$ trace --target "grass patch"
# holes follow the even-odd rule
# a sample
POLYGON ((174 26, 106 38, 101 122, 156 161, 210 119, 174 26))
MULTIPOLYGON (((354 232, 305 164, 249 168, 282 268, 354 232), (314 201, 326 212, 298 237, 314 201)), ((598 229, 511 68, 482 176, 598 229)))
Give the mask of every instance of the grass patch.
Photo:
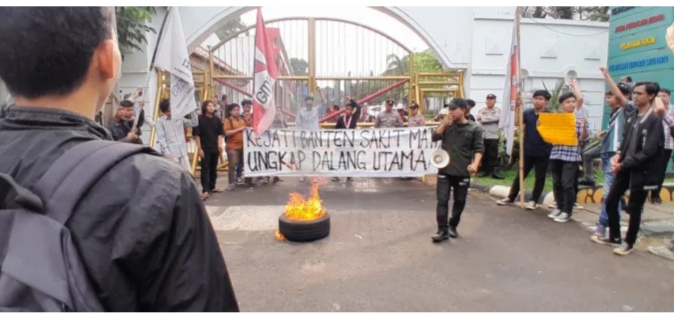
MULTIPOLYGON (((500 172, 505 178, 504 180, 500 180, 487 177, 479 178, 481 177, 476 177, 472 179, 474 182, 479 183, 485 185, 502 185, 507 187, 511 186, 513 180, 518 174, 518 170, 508 170, 500 172)), ((527 190, 531 190, 534 186, 535 176, 534 170, 531 170, 530 174, 524 179, 525 185, 527 190)), ((552 179, 549 172, 545 181, 544 189, 545 193, 553 190, 552 183, 552 179)), ((597 184, 603 184, 604 175, 602 171, 596 169, 595 174, 597 184)), ((665 178, 664 183, 673 183, 673 176, 665 178)))

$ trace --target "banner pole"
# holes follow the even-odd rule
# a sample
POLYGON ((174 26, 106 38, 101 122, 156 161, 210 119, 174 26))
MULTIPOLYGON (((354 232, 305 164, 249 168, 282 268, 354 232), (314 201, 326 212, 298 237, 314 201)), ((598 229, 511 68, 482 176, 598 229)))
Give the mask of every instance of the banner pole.
POLYGON ((519 105, 518 110, 519 114, 518 118, 519 122, 519 174, 520 192, 519 192, 521 208, 525 208, 525 197, 524 174, 524 135, 523 112, 522 96, 523 84, 523 78, 521 78, 521 64, 520 33, 521 11, 521 7, 517 6, 515 12, 516 34, 516 43, 518 55, 517 58, 518 67, 517 68, 520 80, 519 81, 519 86, 517 90, 517 102, 519 105))

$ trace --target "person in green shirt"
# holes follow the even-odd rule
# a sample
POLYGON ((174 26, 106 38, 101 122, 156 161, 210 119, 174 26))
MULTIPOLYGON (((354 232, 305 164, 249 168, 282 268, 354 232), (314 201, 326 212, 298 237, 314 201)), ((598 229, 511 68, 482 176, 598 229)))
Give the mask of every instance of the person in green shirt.
POLYGON ((465 204, 470 184, 470 176, 478 171, 484 149, 483 130, 479 124, 469 120, 465 117, 468 106, 467 101, 463 99, 453 99, 448 106, 448 113, 443 119, 437 130, 432 134, 432 141, 442 141, 441 148, 449 154, 450 160, 448 165, 438 170, 437 189, 437 206, 436 210, 437 216, 438 231, 432 238, 433 242, 437 242, 458 237, 457 229, 465 204), (450 221, 448 217, 450 193, 452 187, 453 193, 453 209, 450 221))

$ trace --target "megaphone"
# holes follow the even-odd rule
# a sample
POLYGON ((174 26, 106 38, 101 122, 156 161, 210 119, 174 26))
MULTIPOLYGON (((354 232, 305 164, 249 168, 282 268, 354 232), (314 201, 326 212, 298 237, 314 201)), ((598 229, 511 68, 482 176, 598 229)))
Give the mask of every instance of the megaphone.
POLYGON ((450 162, 450 157, 446 151, 442 149, 438 149, 433 152, 431 156, 432 163, 437 169, 441 169, 447 167, 450 162))

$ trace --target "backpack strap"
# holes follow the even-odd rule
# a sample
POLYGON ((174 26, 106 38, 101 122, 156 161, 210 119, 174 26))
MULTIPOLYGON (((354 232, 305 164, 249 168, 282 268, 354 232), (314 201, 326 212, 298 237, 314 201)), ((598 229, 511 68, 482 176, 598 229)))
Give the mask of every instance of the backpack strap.
POLYGON ((44 208, 47 212, 47 216, 62 224, 67 222, 80 199, 89 188, 99 180, 101 176, 122 160, 140 152, 155 153, 151 148, 129 143, 98 140, 92 140, 77 145, 64 153, 47 171, 38 182, 34 190, 44 203, 44 208))

